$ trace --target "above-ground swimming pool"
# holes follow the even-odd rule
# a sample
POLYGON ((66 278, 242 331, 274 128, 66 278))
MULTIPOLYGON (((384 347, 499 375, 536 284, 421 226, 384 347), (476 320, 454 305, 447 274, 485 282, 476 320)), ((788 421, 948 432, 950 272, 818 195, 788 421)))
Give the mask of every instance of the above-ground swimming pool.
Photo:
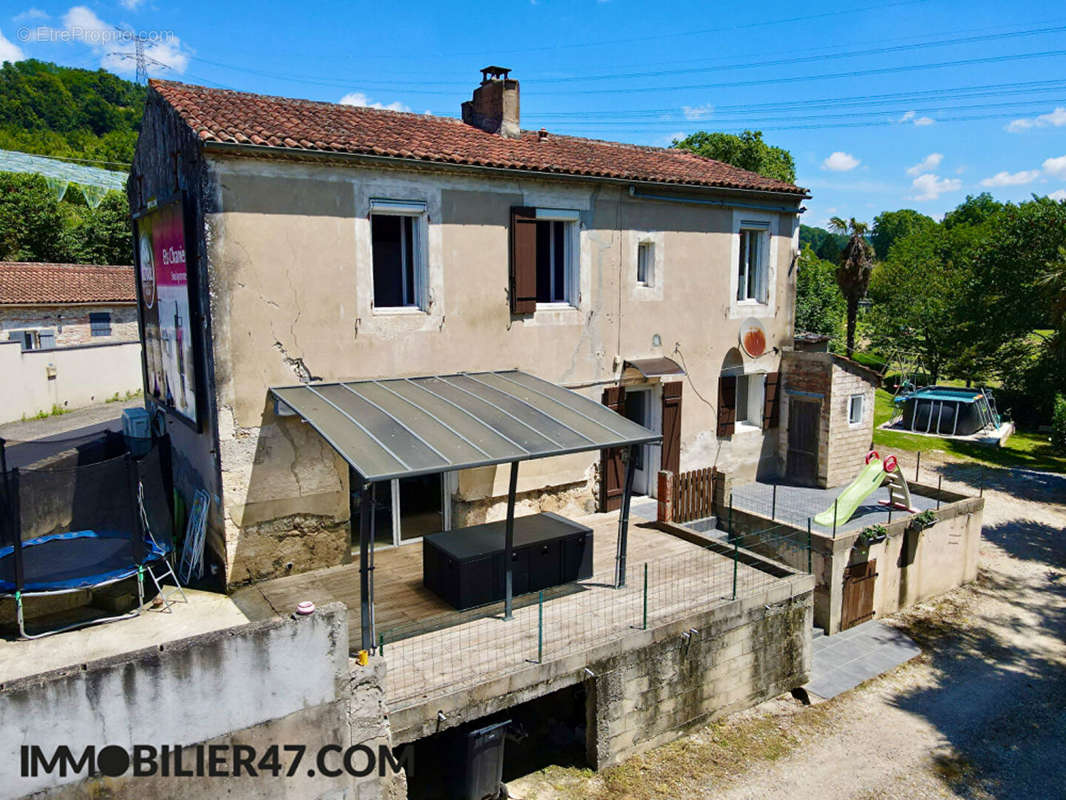
POLYGON ((985 389, 970 389, 955 387, 933 386, 920 389, 897 400, 902 400, 902 409, 898 424, 893 426, 905 430, 947 436, 968 436, 986 429, 996 429, 1002 424, 991 394, 985 389))

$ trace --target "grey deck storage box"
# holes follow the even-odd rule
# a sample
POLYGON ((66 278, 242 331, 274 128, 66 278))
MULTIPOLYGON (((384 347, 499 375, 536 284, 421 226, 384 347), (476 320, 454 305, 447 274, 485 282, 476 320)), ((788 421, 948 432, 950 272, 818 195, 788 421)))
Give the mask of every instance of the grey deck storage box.
MULTIPOLYGON (((505 521, 497 521, 458 530, 429 535, 423 538, 423 584, 457 609, 466 609, 503 599, 505 592, 504 550, 505 546, 505 521)), ((551 512, 515 518, 512 563, 513 595, 519 595, 591 577, 593 561, 593 530, 551 512)))

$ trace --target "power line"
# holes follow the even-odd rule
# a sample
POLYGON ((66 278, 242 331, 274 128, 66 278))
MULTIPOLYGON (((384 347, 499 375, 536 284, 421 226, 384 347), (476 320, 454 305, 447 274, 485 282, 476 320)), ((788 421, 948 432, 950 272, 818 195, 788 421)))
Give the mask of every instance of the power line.
MULTIPOLYGON (((865 106, 905 100, 920 101, 942 96, 967 98, 1008 94, 1035 94, 1059 91, 1066 87, 1066 78, 1052 80, 980 85, 900 92, 756 103, 713 105, 713 112, 803 109, 814 107, 845 107, 859 105, 865 106)), ((534 112, 531 116, 563 120, 573 118, 617 117, 626 115, 655 117, 670 114, 677 114, 681 109, 676 106, 667 108, 645 109, 616 109, 601 111, 534 112)), ((433 112, 445 116, 454 116, 454 112, 433 112)))
POLYGON ((902 65, 834 73, 825 73, 813 75, 787 76, 777 76, 772 78, 688 85, 615 88, 571 91, 567 93, 581 95, 678 91, 744 87, 760 85, 847 78, 952 67, 1061 56, 1066 55, 1066 50, 1051 50, 1032 53, 1023 53, 955 60, 913 65, 902 65))
POLYGON ((939 40, 902 45, 831 53, 823 55, 811 55, 754 62, 704 67, 629 73, 617 73, 556 78, 542 78, 537 80, 537 84, 544 83, 632 79, 705 72, 746 69, 823 61, 833 59, 842 59, 903 52, 927 48, 960 45, 1051 33, 1066 32, 1066 26, 1053 26, 1006 33, 996 33, 939 40))

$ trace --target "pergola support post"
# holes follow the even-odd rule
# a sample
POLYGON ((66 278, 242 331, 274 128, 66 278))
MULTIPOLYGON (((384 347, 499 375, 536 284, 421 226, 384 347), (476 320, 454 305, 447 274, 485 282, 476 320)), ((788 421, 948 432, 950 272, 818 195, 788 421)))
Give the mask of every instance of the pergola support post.
POLYGON ((510 465, 510 471, 507 504, 507 511, 505 527, 505 551, 504 555, 505 577, 505 598, 504 619, 510 621, 513 617, 513 557, 514 535, 514 516, 518 471, 518 461, 513 461, 510 465))
POLYGON ((626 467, 621 507, 619 514, 617 546, 616 547, 616 567, 615 584, 618 589, 625 586, 629 515, 637 452, 638 445, 632 445, 623 452, 623 459, 626 467))
POLYGON ((363 480, 360 489, 360 528, 359 532, 360 548, 360 608, 361 630, 361 650, 372 651, 375 642, 373 605, 373 567, 372 563, 373 553, 372 542, 374 518, 374 485, 363 480))

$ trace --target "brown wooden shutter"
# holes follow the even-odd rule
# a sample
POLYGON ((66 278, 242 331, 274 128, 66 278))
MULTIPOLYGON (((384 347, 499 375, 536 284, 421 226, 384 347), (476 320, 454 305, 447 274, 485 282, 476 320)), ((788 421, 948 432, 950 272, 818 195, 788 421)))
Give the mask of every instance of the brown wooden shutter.
POLYGON ((662 390, 662 431, 663 439, 661 449, 661 469, 675 474, 679 473, 681 434, 682 389, 682 381, 663 383, 662 390))
POLYGON ((511 212, 510 296, 512 314, 529 314, 534 312, 536 308, 537 287, 536 210, 530 207, 512 207, 511 212))
POLYGON ((778 427, 779 413, 779 394, 780 374, 779 372, 770 373, 765 376, 765 383, 763 417, 763 429, 769 429, 778 427))
POLYGON ((719 377, 718 390, 718 416, 717 433, 718 437, 732 436, 735 431, 737 376, 723 375, 719 377))
MULTIPOLYGON (((620 509, 624 487, 625 469, 622 456, 624 447, 601 450, 600 510, 603 512, 620 509)), ((624 414, 625 406, 625 388, 621 386, 610 386, 603 389, 602 404, 620 414, 624 414)))

